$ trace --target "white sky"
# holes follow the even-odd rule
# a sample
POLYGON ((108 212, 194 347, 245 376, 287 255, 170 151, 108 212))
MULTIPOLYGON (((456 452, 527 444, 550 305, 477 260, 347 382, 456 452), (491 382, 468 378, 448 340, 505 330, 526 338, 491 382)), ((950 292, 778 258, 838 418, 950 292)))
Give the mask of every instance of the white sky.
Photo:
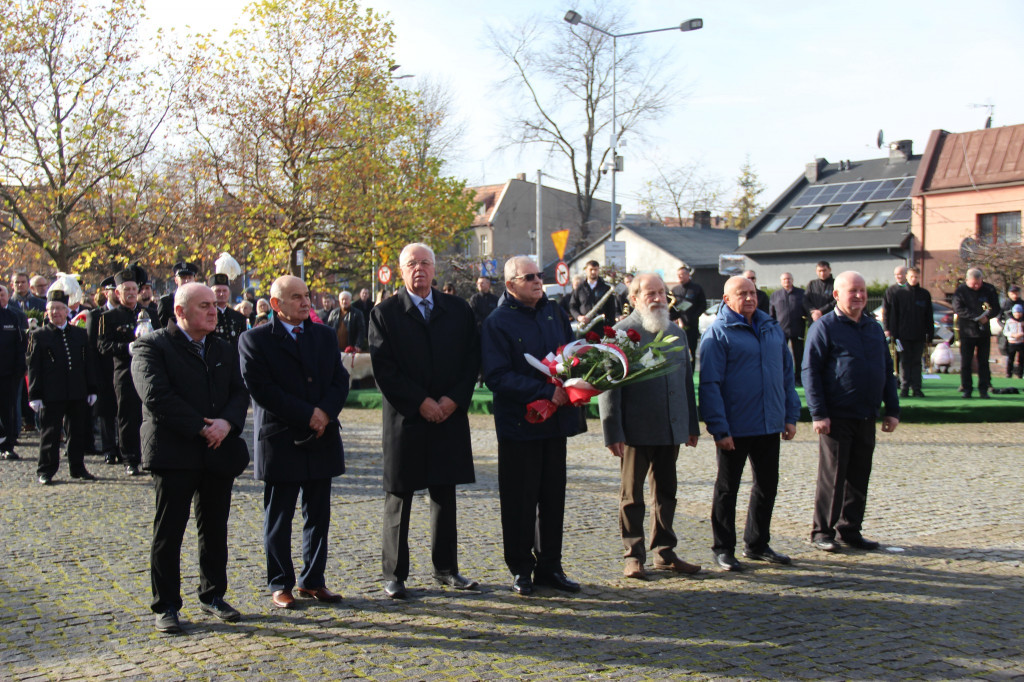
MULTIPOLYGON (((913 139, 915 153, 923 153, 930 131, 941 128, 958 133, 983 127, 987 112, 970 104, 995 104, 994 126, 1024 123, 1024 95, 1020 73, 1024 60, 1024 2, 1017 0, 864 0, 854 3, 810 2, 802 0, 710 0, 686 2, 633 0, 626 5, 635 31, 670 26, 692 17, 703 17, 704 29, 684 34, 669 32, 633 38, 658 54, 667 50, 680 66, 679 90, 687 94, 675 111, 649 130, 647 141, 626 140, 626 171, 618 176, 618 199, 628 213, 638 211, 636 196, 651 172, 651 158, 668 165, 700 159, 711 174, 732 182, 747 154, 768 190, 761 197, 766 204, 787 187, 815 157, 858 160, 886 156, 874 147, 878 129, 884 129, 886 141, 913 139)), ((363 4, 391 16, 397 36, 396 60, 404 72, 448 81, 456 97, 457 115, 468 122, 464 157, 449 170, 473 184, 500 183, 522 171, 532 180, 538 168, 557 178, 544 183, 566 188, 570 173, 566 162, 536 149, 497 152, 502 132, 501 99, 493 84, 502 65, 485 41, 487 24, 515 23, 537 12, 560 18, 568 8, 587 14, 583 3, 528 0, 506 3, 483 3, 466 0, 366 0, 363 4)), ((244 0, 145 0, 150 22, 167 28, 226 31, 243 16, 244 0)))

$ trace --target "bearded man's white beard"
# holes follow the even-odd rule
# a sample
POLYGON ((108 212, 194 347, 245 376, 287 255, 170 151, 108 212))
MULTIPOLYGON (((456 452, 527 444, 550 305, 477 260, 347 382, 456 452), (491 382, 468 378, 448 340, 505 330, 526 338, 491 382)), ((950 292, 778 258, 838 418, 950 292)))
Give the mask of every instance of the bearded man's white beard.
POLYGON ((668 306, 661 304, 652 304, 649 308, 639 307, 636 310, 640 318, 642 327, 647 331, 655 334, 668 328, 670 324, 668 306))

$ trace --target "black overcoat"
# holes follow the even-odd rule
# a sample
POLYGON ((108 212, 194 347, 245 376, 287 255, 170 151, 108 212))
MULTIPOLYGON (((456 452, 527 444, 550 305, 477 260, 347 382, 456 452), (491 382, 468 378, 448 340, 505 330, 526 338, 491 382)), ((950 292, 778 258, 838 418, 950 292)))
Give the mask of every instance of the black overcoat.
POLYGON ((134 383, 142 402, 141 444, 144 468, 154 470, 206 470, 221 474, 239 475, 249 462, 249 452, 242 434, 250 398, 241 379, 237 354, 233 346, 209 335, 205 340, 205 360, 175 323, 171 321, 166 328, 143 336, 135 341, 131 366, 134 383), (232 430, 217 449, 210 449, 200 432, 206 425, 204 418, 227 420, 232 430))
POLYGON ((403 289, 372 309, 369 330, 369 344, 375 380, 383 395, 383 486, 387 492, 402 493, 434 486, 475 482, 468 412, 480 366, 480 349, 475 317, 469 305, 463 299, 433 290, 434 305, 429 323, 415 307, 407 289, 403 289), (438 400, 444 396, 450 397, 459 407, 439 425, 428 421, 419 414, 420 404, 428 397, 438 400))
POLYGON ((305 320, 302 341, 296 341, 276 316, 269 323, 245 332, 240 337, 238 349, 243 380, 251 395, 254 406, 255 457, 255 478, 275 482, 300 482, 334 477, 345 472, 344 455, 338 417, 348 395, 348 374, 342 365, 335 332, 328 327, 305 320), (332 420, 321 437, 317 438, 308 424, 317 406, 332 420))
POLYGON ((88 395, 97 393, 98 388, 95 363, 96 352, 91 348, 86 331, 70 324, 65 325, 66 345, 60 336, 60 330, 51 324, 47 323, 31 334, 27 354, 28 360, 29 400, 42 400, 44 404, 59 401, 85 401, 88 395))

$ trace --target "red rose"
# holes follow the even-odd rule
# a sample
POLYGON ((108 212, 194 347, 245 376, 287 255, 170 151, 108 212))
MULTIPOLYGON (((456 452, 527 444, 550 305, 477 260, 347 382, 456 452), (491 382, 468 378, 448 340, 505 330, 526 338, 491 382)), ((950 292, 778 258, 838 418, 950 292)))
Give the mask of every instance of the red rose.
POLYGON ((585 340, 591 343, 598 343, 601 337, 597 333, 593 331, 588 331, 585 336, 585 340))
POLYGON ((609 326, 604 326, 603 333, 606 338, 615 338, 616 333, 613 327, 609 326))
POLYGON ((641 335, 637 330, 633 329, 628 329, 626 333, 629 340, 635 343, 639 343, 641 340, 641 335))

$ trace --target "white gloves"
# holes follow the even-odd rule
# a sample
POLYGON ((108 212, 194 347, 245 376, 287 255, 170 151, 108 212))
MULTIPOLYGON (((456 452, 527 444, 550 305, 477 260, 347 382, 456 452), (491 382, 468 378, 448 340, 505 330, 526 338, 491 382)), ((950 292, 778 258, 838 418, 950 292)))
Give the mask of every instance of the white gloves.
POLYGON ((97 394, 89 394, 87 397, 87 403, 89 407, 93 406, 96 402, 97 398, 97 394))
POLYGON ((39 400, 32 400, 28 402, 30 407, 34 412, 39 412, 43 406, 43 401, 39 400))

